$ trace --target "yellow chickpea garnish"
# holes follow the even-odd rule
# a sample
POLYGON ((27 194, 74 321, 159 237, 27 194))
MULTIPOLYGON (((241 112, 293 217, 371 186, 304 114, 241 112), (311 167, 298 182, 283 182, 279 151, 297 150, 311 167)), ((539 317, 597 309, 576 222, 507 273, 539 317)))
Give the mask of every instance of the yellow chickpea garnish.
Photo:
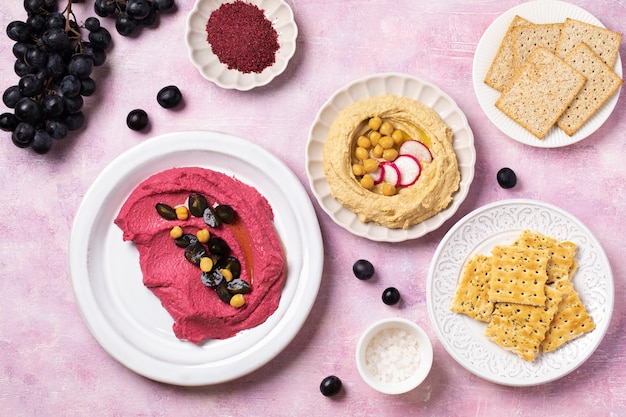
POLYGON ((225 269, 220 269, 220 271, 224 277, 224 279, 228 282, 232 281, 233 277, 232 273, 229 269, 223 268, 225 269))
POLYGON ((239 308, 245 305, 245 300, 243 295, 241 294, 235 294, 230 300, 230 304, 232 307, 239 308))
POLYGON ((394 130, 391 136, 394 139, 396 146, 400 146, 404 141, 405 139, 405 135, 403 131, 399 129, 395 129, 397 130, 394 130))
POLYGON ((365 174, 362 178, 360 182, 361 186, 366 189, 372 189, 374 186, 374 181, 372 177, 368 174, 365 174))
POLYGON ((382 136, 378 131, 371 131, 368 136, 372 145, 372 146, 376 146, 379 142, 379 141, 382 136))
POLYGON ((371 158, 369 158, 363 161, 363 167, 365 172, 371 172, 369 173, 376 171, 379 165, 379 164, 378 160, 371 158))
POLYGON ((368 123, 368 127, 373 130, 376 131, 380 128, 382 123, 382 119, 380 117, 376 116, 369 119, 368 123))
POLYGON ((396 188, 393 184, 387 183, 383 183, 382 188, 382 194, 386 196, 391 196, 396 194, 396 188))
POLYGON ((384 122, 383 122, 378 130, 383 136, 387 135, 391 135, 393 133, 394 129, 393 125, 390 122, 386 121, 384 122))
POLYGON ((369 149, 372 145, 372 144, 370 140, 367 136, 362 135, 360 136, 359 136, 356 143, 357 143, 357 146, 367 149, 369 149))
POLYGON ((363 165, 358 163, 352 165, 352 171, 355 176, 361 176, 365 174, 365 170, 363 165))
POLYGON ((394 139, 390 136, 384 136, 380 139, 379 143, 383 148, 384 149, 388 149, 392 148, 395 144, 395 143, 394 139))
POLYGON ((377 145, 376 145, 372 151, 372 156, 375 158, 381 158, 383 154, 384 150, 383 146, 379 144, 377 145))
POLYGON ((355 151, 355 155, 357 159, 362 161, 363 160, 367 159, 369 157, 369 153, 368 150, 362 147, 357 147, 355 151))
POLYGON ((199 242, 203 243, 207 243, 210 237, 210 231, 207 229, 202 229, 197 231, 196 236, 199 242))
POLYGON ((385 159, 387 161, 394 161, 398 156, 398 150, 394 148, 390 148, 392 149, 385 149, 383 153, 383 159, 385 159))
POLYGON ((200 269, 204 272, 208 272, 212 270, 213 266, 213 260, 209 257, 202 257, 200 260, 200 269))
POLYGON ((189 217, 189 212, 186 206, 180 206, 175 209, 176 215, 178 220, 187 220, 189 217))
POLYGON ((183 229, 179 226, 174 226, 170 231, 170 237, 173 239, 177 239, 183 236, 183 229))

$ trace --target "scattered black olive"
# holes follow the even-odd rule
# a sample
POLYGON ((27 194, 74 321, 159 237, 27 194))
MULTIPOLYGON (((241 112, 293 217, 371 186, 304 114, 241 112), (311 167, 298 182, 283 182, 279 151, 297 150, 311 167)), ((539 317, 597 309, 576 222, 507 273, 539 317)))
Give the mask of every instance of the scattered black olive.
POLYGON ((131 129, 137 131, 144 129, 148 124, 149 119, 147 114, 144 110, 140 109, 135 109, 130 111, 126 118, 127 126, 131 129))
POLYGON ((201 258, 207 256, 206 250, 200 242, 196 241, 196 242, 189 244, 185 249, 184 255, 186 259, 194 265, 199 266, 201 258))
POLYGON ((167 220, 176 220, 177 218, 176 212, 175 209, 168 205, 163 203, 157 203, 155 207, 157 212, 159 215, 167 220))
POLYGON ((208 272, 202 272, 201 277, 202 282, 205 286, 209 287, 214 288, 220 285, 224 280, 224 275, 217 269, 215 268, 208 272))
POLYGON ((251 288, 249 284, 244 280, 240 278, 236 278, 227 283, 227 287, 228 291, 232 294, 247 294, 251 292, 251 288))
POLYGON ((236 217, 236 214, 234 210, 231 206, 223 204, 224 205, 219 205, 215 207, 215 211, 217 215, 221 220, 223 223, 230 224, 234 222, 236 217))
POLYGON ((228 255, 230 251, 230 247, 228 245, 225 240, 219 237, 211 237, 207 243, 207 247, 212 254, 220 256, 224 256, 228 255))
POLYGON ((217 228, 217 227, 221 226, 222 222, 212 207, 208 206, 204 211, 203 216, 204 222, 209 226, 213 228, 217 228))
POLYGON ((497 174, 497 179, 498 183, 502 188, 509 189, 515 187, 517 182, 517 178, 515 173, 511 168, 506 167, 499 170, 497 174))
POLYGON ((176 107, 180 103, 182 99, 182 94, 179 89, 179 88, 173 85, 162 88, 157 94, 157 103, 164 108, 168 109, 176 107))
POLYGON ((182 234, 184 235, 179 238, 175 239, 175 245, 181 248, 185 248, 191 244, 194 243, 198 242, 198 240, 196 236, 192 234, 182 234))
POLYGON ((192 193, 189 195, 188 202, 189 210, 193 216, 198 217, 203 217, 205 210, 209 207, 208 203, 205 197, 198 193, 192 193))
POLYGON ((232 274, 233 278, 238 278, 241 273, 241 266, 240 262, 237 258, 230 256, 220 258, 217 262, 215 266, 219 269, 226 269, 230 270, 231 274, 232 274))
POLYGON ((390 288, 385 289, 382 295, 382 301, 387 305, 393 305, 397 304, 400 300, 400 293, 397 289, 393 287, 388 287, 390 288))
POLYGON ((373 265, 368 260, 360 259, 354 263, 353 268, 353 272, 356 277, 361 280, 367 280, 371 278, 374 274, 375 270, 373 265))
POLYGON ((231 294, 223 283, 224 281, 221 284, 214 288, 217 294, 220 299, 221 300, 226 303, 230 303, 230 299, 231 299, 233 295, 231 294))
POLYGON ((342 385, 342 381, 336 376, 332 375, 323 379, 320 385, 320 390, 323 395, 327 397, 336 395, 341 391, 342 385))

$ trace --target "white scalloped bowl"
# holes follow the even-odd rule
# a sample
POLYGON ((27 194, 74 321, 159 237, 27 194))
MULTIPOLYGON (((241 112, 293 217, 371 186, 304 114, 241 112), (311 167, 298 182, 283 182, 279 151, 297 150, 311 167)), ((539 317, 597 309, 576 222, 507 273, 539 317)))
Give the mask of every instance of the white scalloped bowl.
POLYGON ((190 60, 204 78, 225 89, 234 89, 245 91, 268 84, 285 70, 289 61, 295 53, 298 30, 293 13, 289 5, 282 0, 244 0, 249 4, 255 5, 265 13, 265 17, 271 22, 278 35, 279 50, 277 51, 275 63, 259 73, 245 73, 230 69, 217 58, 207 40, 206 25, 212 12, 218 9, 222 4, 235 2, 232 0, 228 1, 214 0, 197 0, 187 19, 187 23, 185 41, 189 52, 190 60))

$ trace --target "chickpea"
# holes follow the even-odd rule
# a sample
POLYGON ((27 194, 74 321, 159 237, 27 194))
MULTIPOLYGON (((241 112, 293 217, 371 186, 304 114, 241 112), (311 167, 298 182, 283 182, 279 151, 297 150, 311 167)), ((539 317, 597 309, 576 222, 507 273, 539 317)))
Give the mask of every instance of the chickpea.
POLYGON ((180 206, 175 209, 176 215, 178 220, 187 220, 189 217, 189 212, 186 206, 180 206))
POLYGON ((210 232, 209 230, 205 228, 197 231, 196 236, 197 237, 199 242, 203 243, 207 243, 210 237, 210 232))
POLYGON ((386 196, 391 196, 396 194, 396 188, 393 184, 387 183, 383 183, 382 188, 382 194, 386 196))
POLYGON ((239 308, 245 305, 245 300, 243 295, 241 294, 235 294, 230 300, 230 304, 232 307, 239 308))
POLYGON ((394 130, 391 136, 394 140, 397 147, 398 146, 400 145, 404 142, 405 138, 405 134, 402 130, 398 129, 394 130))
POLYGON ((392 124, 390 122, 386 121, 382 123, 379 129, 378 129, 381 134, 385 136, 386 135, 391 135, 394 130, 394 128, 392 124))
POLYGON ((179 226, 174 226, 170 231, 170 237, 173 239, 177 239, 183 236, 183 229, 179 226))
POLYGON ((367 136, 362 135, 360 136, 359 136, 356 143, 358 147, 363 147, 361 148, 369 149, 372 145, 372 144, 370 140, 367 136))
POLYGON ((378 160, 371 158, 370 158, 363 161, 363 165, 364 171, 370 173, 376 171, 379 166, 379 164, 378 160))
POLYGON ((208 272, 212 270, 213 266, 213 260, 209 257, 205 256, 200 259, 200 269, 204 272, 208 272))
POLYGON ((355 155, 357 159, 362 161, 368 158, 369 158, 369 151, 366 149, 362 147, 357 147, 355 151, 355 155))
POLYGON ((394 161, 398 156, 398 150, 394 149, 396 148, 392 148, 390 149, 385 149, 383 153, 383 159, 385 159, 387 161, 394 161))
POLYGON ((369 138, 372 145, 372 146, 376 146, 379 142, 379 141, 382 136, 378 131, 371 131, 369 134, 369 138))
POLYGON ((377 145, 376 145, 372 151, 372 156, 375 158, 381 158, 383 154, 384 150, 383 146, 379 144, 377 145))
POLYGON ((390 136, 383 136, 380 140, 379 144, 384 148, 382 149, 388 149, 392 148, 395 144, 395 143, 394 139, 390 136))
POLYGON ((376 116, 374 117, 369 119, 368 124, 369 128, 375 131, 379 130, 379 127, 380 129, 382 123, 382 119, 380 117, 376 116))
POLYGON ((352 170, 353 174, 358 177, 362 176, 365 174, 365 170, 363 165, 358 163, 354 164, 353 163, 352 170))
POLYGON ((374 181, 370 174, 365 174, 362 178, 360 182, 361 186, 366 189, 372 189, 374 186, 374 181))
POLYGON ((233 277, 232 273, 229 269, 223 268, 225 269, 220 269, 220 273, 224 276, 224 279, 228 282, 232 281, 233 277))

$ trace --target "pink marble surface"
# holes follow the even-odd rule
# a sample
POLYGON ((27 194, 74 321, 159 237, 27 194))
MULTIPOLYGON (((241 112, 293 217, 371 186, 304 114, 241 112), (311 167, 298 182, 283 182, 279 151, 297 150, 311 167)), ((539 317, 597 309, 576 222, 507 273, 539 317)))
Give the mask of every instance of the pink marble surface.
MULTIPOLYGON (((184 42, 185 20, 194 2, 179 0, 177 12, 163 17, 159 30, 147 30, 139 38, 122 38, 113 31, 114 43, 105 66, 97 69, 98 94, 87 100, 88 125, 76 136, 44 157, 12 146, 8 133, 0 132, 0 231, 0 411, 7 416, 89 416, 384 415, 525 415, 546 416, 626 415, 626 340, 624 324, 626 221, 622 211, 626 205, 626 129, 624 88, 613 115, 594 135, 572 146, 556 149, 531 148, 507 138, 490 123, 478 105, 471 83, 473 53, 483 32, 500 14, 521 2, 512 0, 444 1, 393 0, 372 2, 288 0, 299 24, 298 51, 284 74, 268 86, 248 92, 226 91, 204 80, 190 64, 184 42), (307 322, 292 343, 272 361, 253 373, 226 384, 194 388, 177 387, 155 382, 133 373, 110 357, 90 334, 74 300, 68 268, 68 242, 73 219, 83 195, 102 169, 122 152, 157 134, 194 129, 227 131, 260 144, 286 162, 310 194, 305 168, 304 151, 309 128, 319 108, 333 92, 356 78, 378 72, 403 72, 434 83, 455 99, 468 118, 476 138, 476 171, 470 194, 455 217, 437 231, 417 240, 394 244, 376 243, 352 235, 334 224, 314 201, 324 239, 325 253, 322 287, 307 322), (473 376, 451 358, 438 341, 427 314, 425 287, 430 259, 443 235, 461 216, 478 207, 497 200, 516 197, 537 199, 562 207, 584 222, 603 245, 614 272, 616 304, 607 335, 593 356, 577 370, 556 382, 529 388, 502 387, 473 376), (426 329, 434 345, 434 366, 422 386, 407 394, 391 397, 373 391, 359 377, 353 357, 359 334, 374 320, 394 316, 411 318, 426 329), (155 93, 166 84, 178 84, 185 97, 185 107, 173 113, 157 106, 155 93), (133 133, 124 125, 127 112, 136 107, 145 108, 153 120, 150 132, 133 133), (351 264, 360 257, 372 260, 378 271, 377 281, 364 283, 351 276, 351 264), (318 388, 322 378, 336 373, 344 382, 344 392, 335 398, 322 397, 318 388), (505 165, 514 168, 520 180, 516 189, 504 190, 495 182, 496 171, 505 165), (378 300, 383 289, 394 284, 404 299, 400 307, 388 307, 378 300)), ((2 90, 18 82, 12 68, 11 41, 3 34, 10 20, 26 18, 20 1, 4 2, 0 14, 0 83, 2 90)), ((614 30, 624 31, 626 7, 621 0, 572 0, 614 30)), ((73 6, 80 21, 91 14, 91 1, 73 6)), ((112 20, 103 23, 112 30, 112 20)))

